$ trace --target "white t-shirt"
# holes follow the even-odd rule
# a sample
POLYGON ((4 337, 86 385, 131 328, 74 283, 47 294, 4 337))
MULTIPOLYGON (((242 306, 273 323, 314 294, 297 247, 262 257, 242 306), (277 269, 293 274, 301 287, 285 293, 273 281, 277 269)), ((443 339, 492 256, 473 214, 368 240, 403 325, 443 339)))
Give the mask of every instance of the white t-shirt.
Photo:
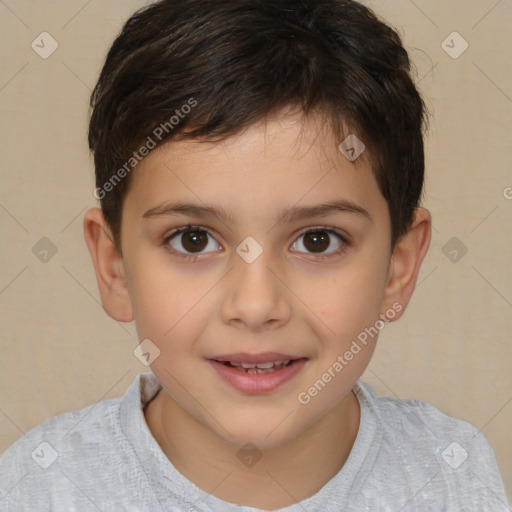
MULTIPOLYGON (((204 492, 178 472, 155 441, 145 421, 143 407, 161 388, 152 373, 139 374, 122 398, 105 400, 78 411, 61 414, 34 428, 10 447, 0 459, 0 511, 5 512, 89 512, 152 511, 179 512, 255 512, 260 509, 229 503, 204 492)), ((282 512, 392 512, 509 512, 502 482, 492 450, 482 433, 470 424, 451 418, 425 402, 376 396, 371 386, 358 382, 354 390, 361 406, 360 428, 352 450, 343 468, 314 495, 296 504, 278 510, 282 512)))

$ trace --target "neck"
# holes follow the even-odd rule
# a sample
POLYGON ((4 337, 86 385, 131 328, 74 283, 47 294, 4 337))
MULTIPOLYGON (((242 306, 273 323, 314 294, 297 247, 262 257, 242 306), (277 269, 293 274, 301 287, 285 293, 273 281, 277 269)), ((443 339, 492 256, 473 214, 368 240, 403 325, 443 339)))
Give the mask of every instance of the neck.
POLYGON ((356 438, 359 427, 360 410, 358 400, 353 392, 349 392, 335 407, 295 438, 282 445, 269 450, 243 451, 230 444, 188 414, 162 389, 146 407, 145 416, 149 428, 162 450, 180 473, 204 491, 225 501, 266 510, 272 510, 288 506, 312 496, 340 471, 347 459, 356 438))

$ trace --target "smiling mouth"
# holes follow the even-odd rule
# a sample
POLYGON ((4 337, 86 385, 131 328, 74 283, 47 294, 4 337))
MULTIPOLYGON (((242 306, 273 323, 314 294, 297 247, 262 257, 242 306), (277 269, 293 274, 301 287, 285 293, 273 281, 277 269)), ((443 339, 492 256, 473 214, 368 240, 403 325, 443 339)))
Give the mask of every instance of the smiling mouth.
POLYGON ((267 353, 263 354, 231 354, 210 359, 209 362, 224 381, 237 390, 250 395, 260 395, 272 392, 292 379, 303 369, 307 362, 308 358, 275 353, 267 353))
POLYGON ((218 361, 226 366, 227 366, 246 373, 259 373, 257 374, 266 373, 271 373, 284 368, 290 365, 297 360, 285 360, 283 361, 279 361, 254 364, 256 363, 242 363, 234 361, 218 361))

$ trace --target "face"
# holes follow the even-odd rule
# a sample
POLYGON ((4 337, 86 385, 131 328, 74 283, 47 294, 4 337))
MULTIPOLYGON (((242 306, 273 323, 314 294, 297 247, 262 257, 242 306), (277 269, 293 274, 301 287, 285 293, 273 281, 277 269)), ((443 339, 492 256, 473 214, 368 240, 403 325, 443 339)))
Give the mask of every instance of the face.
POLYGON ((381 327, 380 315, 393 307, 386 297, 390 265, 390 221, 386 202, 362 156, 352 164, 339 150, 334 135, 320 129, 316 119, 289 116, 267 121, 221 143, 174 142, 153 151, 135 171, 123 206, 122 247, 124 270, 139 339, 150 339, 161 351, 151 367, 175 408, 192 421, 198 422, 227 442, 241 446, 249 440, 261 448, 271 448, 297 436, 332 409, 339 407, 369 362, 377 339, 375 326, 381 327), (242 365, 258 365, 262 367, 243 369, 242 365), (270 362, 291 362, 272 367, 270 362))

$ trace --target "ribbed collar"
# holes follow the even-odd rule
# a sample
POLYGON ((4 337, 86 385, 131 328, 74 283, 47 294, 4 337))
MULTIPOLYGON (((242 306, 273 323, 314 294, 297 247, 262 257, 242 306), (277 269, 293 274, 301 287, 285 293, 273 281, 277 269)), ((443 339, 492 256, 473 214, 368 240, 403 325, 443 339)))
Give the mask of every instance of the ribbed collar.
MULTIPOLYGON (((229 503, 203 491, 181 474, 163 452, 149 429, 145 420, 143 409, 162 387, 152 373, 142 373, 137 376, 122 398, 120 406, 120 417, 121 427, 129 442, 133 448, 157 499, 163 510, 168 510, 177 505, 186 510, 190 509, 199 512, 262 512, 260 509, 229 503)), ((361 415, 359 431, 349 456, 341 470, 314 495, 296 504, 279 509, 275 512, 302 512, 306 511, 338 512, 346 507, 350 502, 350 496, 359 492, 376 459, 382 439, 382 433, 373 404, 374 396, 370 388, 359 381, 353 389, 360 404, 361 415)))

